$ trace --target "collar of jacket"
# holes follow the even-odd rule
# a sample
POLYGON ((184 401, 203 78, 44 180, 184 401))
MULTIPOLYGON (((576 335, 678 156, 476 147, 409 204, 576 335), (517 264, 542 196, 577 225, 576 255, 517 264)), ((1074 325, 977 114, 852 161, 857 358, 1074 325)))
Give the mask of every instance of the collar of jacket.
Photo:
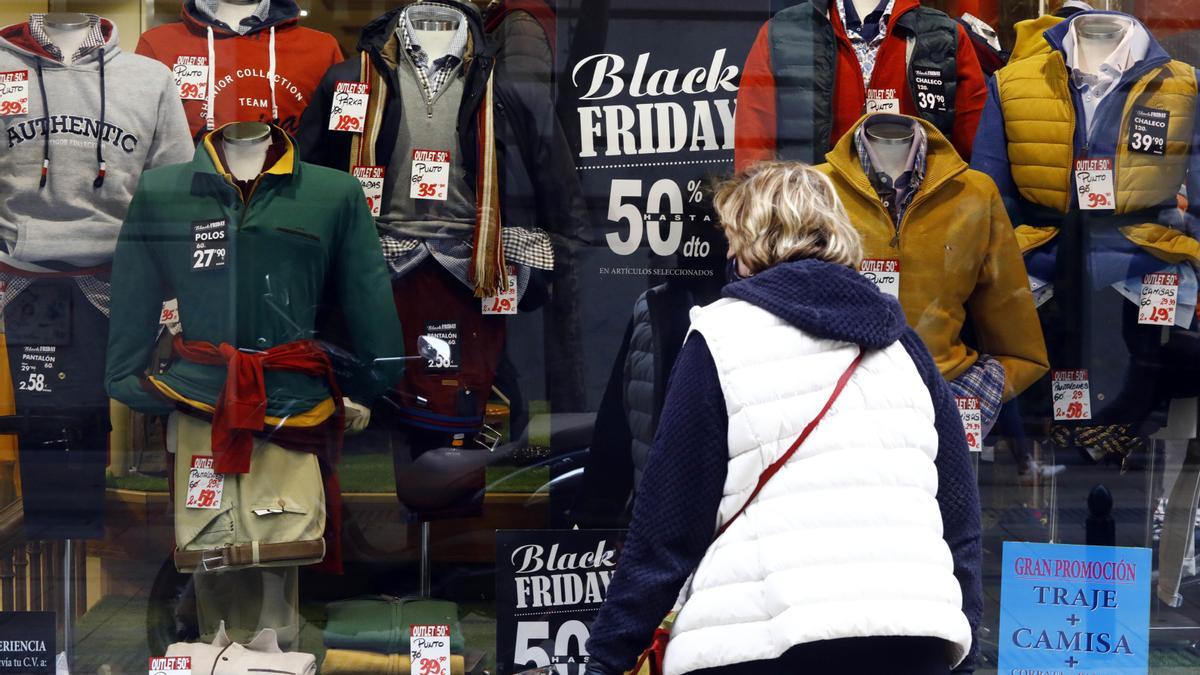
MULTIPOLYGON (((270 5, 266 18, 252 27, 244 35, 249 36, 274 27, 278 30, 287 27, 297 25, 299 20, 300 10, 296 0, 271 0, 270 5)), ((223 37, 242 37, 243 35, 222 25, 215 23, 197 9, 195 5, 196 0, 183 0, 181 12, 183 22, 191 31, 203 34, 212 26, 215 35, 223 37)))
MULTIPOLYGON (((927 149, 925 175, 917 195, 934 193, 949 181, 967 170, 968 166, 961 158, 952 145, 934 125, 922 119, 905 115, 898 115, 922 125, 926 132, 928 145, 927 149)), ((859 119, 826 156, 831 167, 864 195, 873 200, 879 200, 864 171, 855 146, 855 135, 870 114, 859 119)))
POLYGON ((1108 14, 1132 20, 1145 31, 1149 37, 1149 44, 1145 58, 1135 64, 1124 72, 1117 86, 1123 83, 1140 77, 1150 70, 1170 62, 1170 56, 1153 35, 1136 17, 1124 13, 1111 11, 1092 11, 1073 14, 1070 18, 1054 25, 1043 33, 1044 39, 1048 42, 1052 49, 1061 55, 1065 65, 1065 52, 1063 43, 1073 21, 1082 16, 1087 16, 1108 14))
MULTIPOLYGON (((214 146, 214 139, 219 139, 222 130, 234 122, 224 125, 205 135, 202 142, 197 146, 192 162, 194 184, 202 184, 209 187, 216 185, 227 187, 232 185, 235 179, 220 162, 214 146)), ((298 177, 301 170, 301 162, 297 160, 294 140, 280 127, 271 124, 273 135, 280 135, 286 144, 285 152, 272 166, 265 169, 260 176, 265 177, 298 177)))

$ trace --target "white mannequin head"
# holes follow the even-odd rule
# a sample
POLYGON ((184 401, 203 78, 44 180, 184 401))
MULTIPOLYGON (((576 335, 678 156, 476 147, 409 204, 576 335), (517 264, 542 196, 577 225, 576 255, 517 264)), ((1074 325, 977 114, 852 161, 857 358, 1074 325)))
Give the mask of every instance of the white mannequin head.
POLYGON ((257 8, 260 0, 218 0, 216 10, 216 15, 219 20, 229 26, 236 29, 245 18, 250 17, 257 8))
POLYGON ((255 178, 263 171, 267 155, 271 142, 271 129, 267 124, 259 122, 239 122, 225 126, 221 132, 221 141, 228 170, 238 181, 247 181, 255 178))
POLYGON ((1083 14, 1072 20, 1072 24, 1079 49, 1076 58, 1076 66, 1085 73, 1096 74, 1099 67, 1116 49, 1129 32, 1132 24, 1131 20, 1112 15, 1100 14, 1083 14))
POLYGON ((71 63, 75 53, 86 38, 90 27, 90 19, 86 14, 78 13, 48 13, 45 18, 44 27, 49 38, 62 54, 64 63, 71 63))

